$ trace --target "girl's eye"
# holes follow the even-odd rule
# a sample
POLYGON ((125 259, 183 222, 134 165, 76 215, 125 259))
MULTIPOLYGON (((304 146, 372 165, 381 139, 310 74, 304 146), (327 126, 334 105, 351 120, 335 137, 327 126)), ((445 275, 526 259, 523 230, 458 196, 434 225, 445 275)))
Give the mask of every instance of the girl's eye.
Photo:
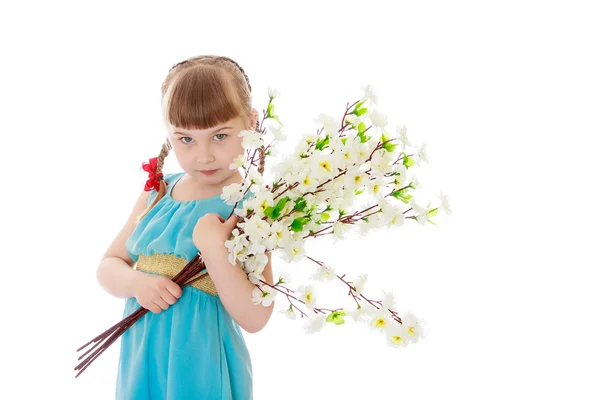
MULTIPOLYGON (((179 139, 182 143, 187 144, 191 144, 193 140, 193 138, 189 137, 182 137, 179 139), (188 141, 184 139, 186 139, 191 139, 188 141)), ((225 134, 220 133, 213 136, 216 137, 220 136, 223 137, 216 141, 222 141, 228 136, 225 134)))

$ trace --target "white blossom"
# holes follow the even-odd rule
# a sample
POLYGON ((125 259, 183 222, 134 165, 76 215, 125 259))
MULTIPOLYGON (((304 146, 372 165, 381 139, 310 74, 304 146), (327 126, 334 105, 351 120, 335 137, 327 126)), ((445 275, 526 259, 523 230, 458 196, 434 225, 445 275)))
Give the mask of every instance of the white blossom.
POLYGON ((354 321, 359 322, 366 322, 371 316, 372 315, 371 306, 367 306, 363 305, 358 308, 357 309, 348 311, 348 314, 354 321))
POLYGON ((238 183, 234 183, 224 187, 220 196, 228 205, 232 205, 240 201, 243 197, 243 184, 238 183))
POLYGON ((411 146, 411 144, 408 139, 407 136, 407 129, 405 124, 401 127, 397 126, 396 131, 400 140, 403 145, 404 149, 407 146, 411 146))
POLYGON ((260 273, 256 271, 253 271, 248 274, 248 278, 250 281, 252 283, 256 285, 260 284, 262 279, 264 282, 264 276, 260 273))
POLYGON ((272 249, 279 248, 283 248, 287 246, 292 240, 290 232, 286 222, 281 220, 279 221, 275 221, 271 226, 271 231, 270 235, 267 239, 267 246, 272 249))
POLYGON ((451 208, 450 210, 450 205, 448 200, 448 196, 443 194, 443 192, 440 192, 438 195, 441 201, 441 205, 440 208, 448 215, 450 215, 452 212, 451 208))
POLYGON ((292 320, 296 320, 296 314, 294 311, 292 306, 290 304, 290 307, 285 310, 279 311, 282 313, 288 318, 292 320))
POLYGON ((348 114, 350 115, 346 115, 345 120, 347 122, 353 125, 353 126, 357 126, 359 125, 361 121, 360 117, 357 116, 353 114, 348 114))
POLYGON ((309 319, 305 324, 305 330, 307 334, 312 334, 320 331, 325 325, 326 324, 325 319, 326 317, 321 314, 319 314, 309 319))
POLYGON ((371 179, 366 182, 366 185, 370 193, 379 198, 379 197, 383 197, 383 196, 388 193, 384 193, 384 191, 387 185, 385 181, 380 177, 376 177, 378 178, 371 179))
POLYGON ((387 116, 377 109, 372 109, 371 114, 369 116, 374 125, 380 128, 385 128, 387 124, 387 116))
POLYGON ((401 325, 395 322, 391 322, 390 326, 386 331, 386 341, 389 346, 394 347, 405 347, 409 344, 408 339, 408 333, 406 329, 401 325))
POLYGON ((427 163, 430 161, 429 160, 427 152, 427 142, 425 142, 418 148, 417 153, 418 157, 417 162, 419 165, 422 161, 423 163, 427 163))
POLYGON ((277 283, 279 284, 288 285, 292 283, 292 279, 289 273, 283 271, 281 272, 280 273, 279 278, 277 283))
POLYGON ((374 104, 376 104, 378 100, 378 97, 375 92, 373 87, 369 84, 367 84, 362 87, 364 95, 363 94, 363 99, 368 100, 369 100, 374 104))
POLYGON ((388 311, 378 310, 372 318, 370 323, 370 327, 375 330, 377 330, 383 333, 388 329, 391 322, 390 314, 388 311))
POLYGON ((414 314, 410 313, 406 313, 401 319, 402 319, 403 326, 407 333, 407 341, 410 343, 417 343, 420 337, 425 337, 425 333, 424 326, 426 322, 422 319, 417 320, 417 318, 414 314))
POLYGON ((305 255, 305 251, 303 242, 299 240, 295 240, 287 245, 283 250, 283 254, 287 262, 299 261, 303 259, 305 255))
POLYGON ((277 98, 280 97, 280 92, 277 90, 273 88, 269 87, 268 90, 268 94, 271 99, 277 98))
POLYGON ((343 223, 338 220, 334 222, 333 227, 333 234, 334 238, 339 239, 343 239, 347 233, 351 230, 352 226, 348 223, 343 223))
POLYGON ((287 138, 283 133, 282 129, 283 130, 282 126, 278 123, 273 123, 269 124, 268 129, 273 135, 276 141, 283 141, 287 139, 287 138))
POLYGON ((360 274, 358 278, 353 282, 354 284, 354 289, 353 293, 356 297, 361 295, 367 280, 367 274, 360 274))
POLYGON ((311 285, 302 285, 298 287, 297 291, 300 295, 300 299, 304 302, 306 307, 310 309, 314 309, 315 305, 315 294, 314 287, 311 285))
POLYGON ((332 135, 336 135, 338 131, 341 127, 339 125, 339 121, 333 117, 329 115, 322 113, 317 118, 316 122, 318 122, 323 125, 325 133, 328 133, 332 135))
POLYGON ((385 150, 375 151, 371 160, 370 165, 372 170, 371 173, 380 178, 384 176, 385 174, 389 172, 389 165, 393 162, 392 159, 393 154, 385 150))
POLYGON ((277 291, 267 286, 255 286, 253 293, 253 301, 255 305, 261 304, 266 307, 270 306, 274 300, 276 295, 277 291))
POLYGON ((244 154, 240 154, 234 159, 232 164, 230 164, 229 168, 230 170, 234 170, 238 169, 243 166, 245 162, 245 158, 244 154))
POLYGON ((243 130, 239 132, 238 136, 243 138, 242 147, 246 149, 251 148, 258 148, 264 145, 264 142, 262 137, 262 133, 254 130, 243 130))
POLYGON ((336 278, 336 274, 334 270, 330 267, 326 265, 322 264, 319 268, 311 277, 312 280, 323 281, 329 280, 330 281, 335 279, 336 278))
POLYGON ((268 237, 270 233, 270 225, 265 221, 255 214, 251 217, 247 219, 243 222, 239 224, 244 230, 248 236, 250 242, 254 242, 268 237))
POLYGON ((390 310, 395 311, 395 298, 393 294, 394 293, 391 293, 383 292, 382 306, 382 310, 386 311, 390 310))

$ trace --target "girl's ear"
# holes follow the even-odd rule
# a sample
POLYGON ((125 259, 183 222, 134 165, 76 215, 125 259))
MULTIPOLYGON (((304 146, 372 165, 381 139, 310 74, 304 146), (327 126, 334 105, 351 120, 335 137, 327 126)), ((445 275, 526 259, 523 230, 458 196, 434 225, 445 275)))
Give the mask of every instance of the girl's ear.
POLYGON ((250 118, 250 127, 251 129, 255 129, 257 124, 258 118, 258 111, 255 109, 253 109, 250 118))

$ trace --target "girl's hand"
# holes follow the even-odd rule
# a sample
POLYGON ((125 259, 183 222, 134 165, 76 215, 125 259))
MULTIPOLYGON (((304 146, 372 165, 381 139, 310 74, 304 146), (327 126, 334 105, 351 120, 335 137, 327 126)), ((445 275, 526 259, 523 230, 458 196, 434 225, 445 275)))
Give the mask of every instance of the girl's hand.
POLYGON ((215 248, 219 245, 224 247, 224 243, 230 238, 232 232, 236 226, 239 218, 234 214, 228 219, 226 220, 219 215, 214 213, 209 213, 200 218, 194 228, 193 233, 193 241, 197 249, 202 253, 211 248, 215 248))
POLYGON ((180 286, 165 276, 147 273, 140 271, 141 275, 136 280, 134 288, 134 295, 139 304, 143 307, 157 314, 164 310, 167 310, 169 306, 174 304, 182 295, 182 290, 180 286))

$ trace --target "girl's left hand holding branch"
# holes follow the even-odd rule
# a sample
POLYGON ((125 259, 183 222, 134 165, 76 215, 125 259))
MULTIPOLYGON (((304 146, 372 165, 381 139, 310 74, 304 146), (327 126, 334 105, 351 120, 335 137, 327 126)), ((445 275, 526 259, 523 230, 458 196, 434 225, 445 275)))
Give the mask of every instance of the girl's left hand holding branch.
POLYGON ((208 213, 199 219, 194 228, 192 236, 193 241, 197 249, 203 254, 215 249, 225 248, 225 243, 230 237, 233 230, 236 226, 238 221, 238 216, 234 214, 228 219, 226 220, 218 214, 214 213, 208 213))

